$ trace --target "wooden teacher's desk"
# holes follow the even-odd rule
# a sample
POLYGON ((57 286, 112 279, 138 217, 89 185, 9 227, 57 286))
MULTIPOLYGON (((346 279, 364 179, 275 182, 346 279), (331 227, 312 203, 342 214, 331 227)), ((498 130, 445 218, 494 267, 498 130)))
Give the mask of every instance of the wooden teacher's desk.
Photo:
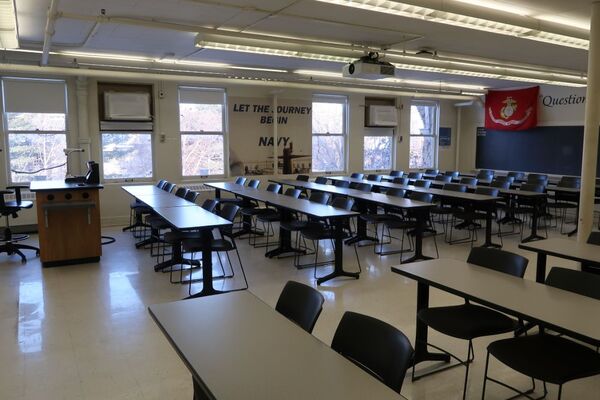
POLYGON ((36 193, 36 201, 41 262, 44 267, 99 261, 102 252, 101 247, 101 231, 99 191, 103 186, 96 184, 90 185, 86 184, 68 183, 61 181, 33 181, 30 186, 30 191, 36 193))

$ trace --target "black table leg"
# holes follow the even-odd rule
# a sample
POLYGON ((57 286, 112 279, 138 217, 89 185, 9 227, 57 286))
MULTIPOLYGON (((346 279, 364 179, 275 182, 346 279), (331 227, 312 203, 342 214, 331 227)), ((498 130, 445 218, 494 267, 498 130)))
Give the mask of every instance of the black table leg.
MULTIPOLYGON (((345 244, 350 245, 358 243, 364 241, 369 241, 378 242, 378 238, 367 235, 367 222, 358 216, 357 221, 357 230, 355 235, 345 241, 345 244)), ((368 206, 363 202, 358 201, 357 205, 361 214, 368 213, 368 206)))
POLYGON ((485 243, 481 246, 484 247, 490 247, 499 248, 503 247, 499 244, 495 243, 492 242, 492 233, 493 217, 492 219, 493 208, 495 203, 491 203, 488 207, 486 215, 486 226, 485 243))
POLYGON ((537 234, 539 214, 539 205, 537 201, 534 204, 532 216, 532 225, 531 234, 526 238, 521 241, 525 243, 533 241, 546 239, 546 238, 542 236, 537 234))
POLYGON ((536 277, 536 282, 540 283, 544 283, 546 278, 546 267, 547 255, 544 253, 537 253, 536 277))
MULTIPOLYGON (((417 317, 416 318, 416 328, 414 362, 415 365, 425 361, 442 361, 447 363, 450 362, 450 357, 448 354, 440 353, 435 353, 429 352, 427 347, 428 339, 428 326, 417 317)), ((422 282, 418 282, 417 295, 417 315, 420 310, 429 308, 429 285, 422 282)))
POLYGON ((307 251, 300 249, 292 247, 291 231, 286 229, 282 229, 281 226, 284 222, 290 222, 293 218, 292 213, 288 210, 280 209, 281 217, 281 221, 279 231, 279 243, 278 247, 265 253, 265 257, 272 258, 283 254, 292 253, 296 253, 303 254, 307 251))
POLYGON ((211 231, 206 229, 201 231, 200 240, 203 244, 202 255, 202 260, 203 286, 201 291, 186 298, 187 299, 202 297, 218 294, 227 293, 225 292, 214 289, 213 284, 212 257, 212 250, 210 245, 212 237, 211 231))
POLYGON ((334 271, 327 275, 317 279, 317 286, 327 281, 340 276, 351 277, 359 280, 359 272, 348 272, 343 269, 343 224, 343 220, 338 220, 334 222, 335 230, 335 247, 334 252, 335 256, 334 265, 334 271))
POLYGON ((183 258, 180 242, 172 246, 172 258, 170 259, 155 265, 154 268, 155 271, 161 271, 176 265, 183 264, 200 267, 201 265, 200 261, 196 260, 191 260, 183 258))
POLYGON ((415 233, 415 254, 411 257, 405 260, 401 260, 401 264, 409 263, 422 260, 426 260, 433 259, 433 257, 430 257, 423 254, 422 247, 423 238, 426 226, 426 223, 429 217, 429 211, 428 209, 424 211, 417 211, 415 210, 417 221, 416 227, 414 231, 415 233))
MULTIPOLYGON (((577 209, 576 224, 575 228, 570 232, 568 234, 569 237, 576 235, 578 231, 579 213, 579 211, 580 201, 578 197, 577 205, 577 209)), ((565 214, 566 216, 566 213, 565 214)))

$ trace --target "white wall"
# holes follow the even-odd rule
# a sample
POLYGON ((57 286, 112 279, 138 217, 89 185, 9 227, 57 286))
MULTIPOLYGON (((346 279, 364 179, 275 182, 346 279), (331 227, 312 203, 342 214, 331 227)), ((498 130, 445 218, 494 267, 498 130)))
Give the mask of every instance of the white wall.
MULTIPOLYGON (((73 173, 84 173, 84 164, 88 159, 101 160, 100 146, 97 85, 98 81, 116 83, 141 83, 154 85, 155 122, 153 139, 154 161, 154 181, 163 178, 178 183, 182 182, 180 162, 179 122, 178 115, 178 84, 194 86, 183 79, 179 82, 146 80, 141 76, 136 80, 100 79, 86 78, 88 79, 67 78, 69 99, 69 107, 68 146, 90 148, 81 158, 76 156, 71 159, 73 173), (87 132, 78 132, 78 95, 87 105, 87 132), (165 135, 165 142, 159 140, 161 134, 165 135)), ((336 93, 348 96, 349 108, 348 172, 361 171, 363 167, 364 95, 340 92, 336 93)), ((125 224, 128 220, 130 199, 120 187, 124 183, 105 183, 105 188, 101 192, 101 212, 103 224, 125 224)), ((396 169, 408 170, 410 112, 410 97, 398 97, 395 102, 400 108, 399 125, 396 136, 396 169)), ((439 169, 455 169, 456 112, 452 101, 440 101, 440 125, 452 127, 452 146, 439 150, 439 169)), ((237 85, 233 83, 225 86, 228 96, 237 97, 271 97, 274 89, 262 86, 237 85)), ((312 90, 291 88, 282 90, 277 88, 278 99, 294 99, 311 98, 314 93, 335 93, 330 91, 312 90)), ((0 186, 6 186, 7 180, 5 153, 0 152, 0 186)), ((35 223, 35 214, 31 211, 21 213, 18 223, 23 224, 35 223)))

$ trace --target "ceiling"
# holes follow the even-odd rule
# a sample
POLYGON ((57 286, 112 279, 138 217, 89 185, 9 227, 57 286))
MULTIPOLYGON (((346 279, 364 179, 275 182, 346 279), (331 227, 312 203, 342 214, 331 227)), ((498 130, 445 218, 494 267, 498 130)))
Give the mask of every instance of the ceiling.
MULTIPOLYGON (((329 62, 195 48, 193 26, 247 33, 256 33, 375 46, 391 46, 395 49, 411 51, 427 48, 443 53, 477 57, 585 72, 587 67, 587 51, 426 21, 324 3, 312 0, 59 0, 57 11, 66 15, 56 19, 51 51, 65 50, 136 55, 157 58, 165 57, 186 60, 223 62, 230 64, 273 68, 341 71, 341 64, 329 62), (156 22, 165 22, 187 25, 188 31, 158 28, 149 24, 96 23, 91 19, 102 15, 113 17, 127 17, 156 22)), ((591 4, 594 0, 509 0, 505 1, 473 0, 466 3, 477 5, 480 1, 500 7, 518 7, 515 11, 528 16, 583 27, 589 26, 591 4)), ((52 0, 16 0, 20 44, 22 48, 42 50, 47 10, 52 0)), ((522 85, 511 81, 429 73, 416 71, 398 71, 403 78, 474 84, 490 87, 502 87, 522 85)), ((466 0, 430 0, 430 3, 462 2, 466 0)))

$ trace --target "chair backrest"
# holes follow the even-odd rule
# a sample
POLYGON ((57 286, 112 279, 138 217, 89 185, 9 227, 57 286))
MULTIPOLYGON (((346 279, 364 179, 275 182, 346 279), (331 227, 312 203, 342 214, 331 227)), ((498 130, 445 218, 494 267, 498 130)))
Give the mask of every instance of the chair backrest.
POLYGON ((373 174, 369 174, 366 179, 369 181, 380 182, 381 182, 382 178, 382 176, 381 175, 373 174))
POLYGON ((562 176, 560 180, 557 185, 559 187, 570 188, 579 189, 581 185, 581 181, 579 177, 566 176, 562 176))
POLYGON ((453 178, 458 178, 459 174, 460 174, 459 171, 445 171, 444 175, 448 175, 452 177, 453 178))
POLYGON ((545 283, 550 286, 576 293, 585 296, 600 300, 600 275, 583 271, 574 270, 560 267, 553 267, 547 276, 545 283))
POLYGON ((493 187, 503 189, 509 189, 511 184, 508 180, 503 181, 501 180, 495 180, 491 182, 490 186, 493 187))
POLYGON ((267 187, 266 191, 274 193, 278 193, 280 191, 281 187, 281 185, 277 183, 270 183, 267 187))
POLYGON ((499 193, 499 189, 498 188, 488 187, 481 187, 481 186, 476 188, 474 193, 477 194, 486 195, 496 197, 498 197, 499 193))
POLYGON ((308 182, 310 177, 307 175, 297 175, 296 180, 306 182, 308 182))
POLYGON ((433 179, 436 181, 441 182, 448 183, 452 182, 452 176, 446 175, 438 175, 433 179))
POLYGON ((234 204, 228 203, 226 203, 222 208, 219 214, 222 218, 226 219, 231 222, 233 222, 240 208, 240 207, 234 204))
POLYGON ((244 185, 247 179, 248 178, 242 177, 237 177, 235 181, 235 184, 244 185))
POLYGON ((509 184, 512 184, 514 182, 515 178, 514 176, 507 175, 505 176, 501 175, 499 176, 495 176, 494 181, 505 182, 509 182, 509 184))
POLYGON ((318 318, 321 312, 324 301, 323 295, 317 290, 311 287, 301 283, 293 281, 288 281, 282 290, 275 308, 277 311, 309 333, 311 333, 318 318))
POLYGON ((312 191, 309 197, 309 201, 321 204, 326 204, 329 200, 329 194, 322 192, 316 192, 312 191))
POLYGON ((372 185, 368 183, 360 183, 356 186, 356 190, 358 190, 366 192, 370 192, 372 189, 372 185))
POLYGON ((425 172, 426 175, 437 175, 439 174, 439 170, 437 169, 426 169, 425 172))
POLYGON ((201 207, 206 210, 210 212, 213 212, 215 209, 218 203, 218 201, 214 199, 205 199, 201 207))
POLYGON ((288 188, 284 193, 284 195, 292 197, 297 199, 298 198, 300 197, 301 191, 300 189, 288 188))
POLYGON ((362 179, 364 178, 364 174, 360 173, 352 173, 351 176, 351 178, 356 179, 362 179))
POLYGON ((322 176, 319 176, 315 178, 315 183, 320 184, 327 184, 328 180, 327 178, 322 176))
POLYGON ((334 186, 342 188, 348 188, 350 186, 350 182, 341 180, 336 180, 334 184, 334 186))
POLYGON ((354 205, 354 199, 346 197, 344 197, 338 196, 340 197, 335 197, 332 201, 331 206, 336 208, 343 209, 348 211, 351 210, 353 205, 354 205))
POLYGON ((260 180, 255 179, 251 179, 248 183, 247 187, 256 189, 258 188, 260 184, 260 180))
POLYGON ((407 370, 412 365, 414 350, 409 340, 400 330, 389 324, 375 318, 365 315, 352 312, 345 312, 336 330, 330 347, 378 379, 393 390, 399 393, 407 370))
POLYGON ((177 186, 174 183, 166 182, 162 188, 162 190, 167 191, 165 192, 171 193, 174 189, 177 186))
POLYGON ((157 181, 156 187, 160 188, 161 189, 162 189, 164 185, 167 181, 163 179, 161 179, 161 181, 160 179, 158 183, 157 181))
POLYGON ((189 190, 189 189, 183 187, 179 187, 175 192, 175 196, 182 198, 185 198, 185 196, 189 190))
POLYGON ((403 185, 405 186, 409 184, 409 178, 400 177, 396 177, 393 179, 393 183, 403 185))
POLYGON ((397 188, 389 188, 385 193, 386 195, 398 197, 404 197, 406 193, 406 190, 397 188))
POLYGON ((433 195, 429 193, 415 192, 411 192, 407 197, 411 200, 419 201, 427 203, 431 203, 433 200, 433 195))
POLYGON ((495 171, 491 170, 483 169, 481 170, 479 170, 476 177, 479 179, 491 180, 494 176, 495 175, 495 171))
POLYGON ((479 247, 474 247, 471 250, 467 260, 468 263, 491 269, 522 278, 524 276, 528 263, 528 259, 520 255, 500 249, 479 247))
POLYGON ((600 245, 600 232, 596 231, 593 232, 592 231, 588 237, 587 242, 589 244, 600 245))
POLYGON ((408 177, 410 179, 422 179, 423 175, 423 173, 419 172, 409 172, 408 177))
POLYGON ((529 174, 528 174, 527 178, 528 182, 530 180, 542 180, 547 181, 548 179, 548 175, 544 174, 531 173, 529 174))
POLYGON ((464 184, 469 186, 473 186, 477 185, 478 179, 479 178, 466 177, 462 177, 460 180, 460 184, 464 184))
POLYGON ((392 170, 389 175, 393 177, 403 177, 404 173, 404 171, 398 170, 392 170))
POLYGON ((195 202, 198 197, 200 194, 199 192, 188 190, 188 191, 184 198, 186 198, 184 199, 191 202, 195 202))
POLYGON ((431 184, 431 181, 429 180, 425 180, 419 179, 414 182, 414 186, 419 187, 426 188, 430 188, 431 184))
POLYGON ((544 192, 544 186, 543 184, 531 183, 525 183, 520 186, 520 190, 533 192, 542 193, 544 192))
POLYGON ((462 184, 450 183, 446 183, 445 185, 444 183, 443 190, 445 190, 459 192, 466 192, 467 188, 467 186, 462 184))
POLYGON ((522 172, 511 171, 509 172, 508 172, 507 176, 513 178, 513 180, 521 180, 524 178, 525 174, 522 172))

